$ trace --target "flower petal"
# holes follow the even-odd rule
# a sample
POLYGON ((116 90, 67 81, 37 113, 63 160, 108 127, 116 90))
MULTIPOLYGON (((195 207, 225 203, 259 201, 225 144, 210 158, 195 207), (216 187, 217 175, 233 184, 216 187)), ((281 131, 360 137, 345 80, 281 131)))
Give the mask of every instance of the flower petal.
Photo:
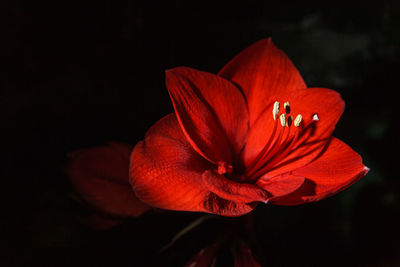
POLYGON ((259 201, 260 202, 266 202, 268 198, 268 194, 264 190, 257 186, 252 184, 240 183, 234 182, 228 179, 224 175, 220 175, 211 170, 207 170, 202 175, 204 183, 209 190, 217 195, 222 198, 236 202, 242 202, 247 203, 259 201))
POLYGON ((178 120, 186 136, 190 143, 197 152, 205 158, 214 163, 221 161, 232 164, 234 159, 234 155, 238 155, 243 146, 248 128, 248 124, 247 107, 244 99, 239 89, 230 82, 218 76, 208 73, 185 67, 179 67, 166 71, 166 84, 172 100, 178 120))
POLYGON ((269 141, 273 134, 274 125, 276 121, 273 119, 272 112, 272 104, 267 106, 267 107, 253 124, 251 128, 249 129, 246 143, 241 153, 241 158, 245 166, 250 166, 259 154, 269 141))
POLYGON ((129 166, 129 156, 132 149, 130 145, 113 142, 106 146, 98 147, 76 151, 69 154, 70 160, 67 170, 70 180, 76 189, 80 196, 86 203, 103 212, 112 215, 126 217, 135 217, 140 215, 151 208, 138 200, 129 183, 129 178, 128 174, 129 166))
POLYGON ((220 198, 210 191, 203 183, 202 174, 207 170, 217 168, 212 164, 196 153, 184 135, 176 118, 175 114, 170 114, 162 119, 153 126, 146 135, 145 140, 138 143, 135 148, 131 156, 130 181, 137 195, 143 202, 156 207, 173 210, 196 211, 212 213, 227 216, 239 216, 252 210, 254 205, 239 203, 220 198))
POLYGON ((273 44, 270 38, 256 42, 233 58, 227 65, 222 68, 218 75, 230 80, 236 84, 242 89, 247 101, 249 110, 250 125, 252 125, 263 111, 265 106, 276 101, 280 101, 284 102, 291 93, 298 90, 307 88, 304 81, 296 68, 287 56, 273 44))
POLYGON ((317 159, 306 166, 293 171, 292 174, 305 177, 306 181, 301 188, 292 194, 278 200, 274 200, 274 204, 285 205, 294 205, 309 202, 317 201, 335 194, 345 189, 366 175, 369 169, 362 164, 362 158, 345 143, 336 138, 332 137, 325 151, 317 159))
POLYGON ((330 89, 320 88, 309 88, 309 89, 296 92, 290 99, 290 103, 293 115, 301 114, 305 124, 313 120, 313 116, 317 115, 318 121, 315 122, 315 127, 309 132, 307 141, 310 142, 317 140, 325 139, 330 137, 345 108, 345 104, 339 93, 330 89))
POLYGON ((204 204, 207 212, 224 216, 229 217, 234 217, 243 215, 248 213, 256 207, 257 203, 250 203, 236 202, 224 199, 213 193, 211 193, 207 196, 207 200, 204 204))
POLYGON ((263 177, 257 181, 257 185, 261 187, 273 196, 270 200, 272 200, 277 197, 281 197, 282 196, 287 195, 295 191, 301 187, 305 180, 304 177, 293 175, 286 173, 287 174, 282 174, 271 178, 263 177))

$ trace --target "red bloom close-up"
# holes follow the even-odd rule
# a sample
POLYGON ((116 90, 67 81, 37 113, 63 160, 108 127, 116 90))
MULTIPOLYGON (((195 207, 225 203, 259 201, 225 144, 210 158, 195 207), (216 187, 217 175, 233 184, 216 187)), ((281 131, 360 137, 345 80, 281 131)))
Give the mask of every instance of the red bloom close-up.
POLYGON ((357 181, 369 171, 363 164, 361 157, 346 144, 331 135, 344 109, 344 102, 336 91, 322 88, 308 88, 298 71, 285 54, 274 45, 270 39, 264 39, 254 44, 237 55, 216 75, 186 67, 177 67, 166 72, 166 84, 175 112, 166 116, 151 127, 144 139, 135 146, 130 161, 130 181, 138 198, 146 204, 163 209, 204 212, 226 216, 240 216, 253 210, 259 202, 278 205, 294 205, 321 200, 343 190, 357 181))

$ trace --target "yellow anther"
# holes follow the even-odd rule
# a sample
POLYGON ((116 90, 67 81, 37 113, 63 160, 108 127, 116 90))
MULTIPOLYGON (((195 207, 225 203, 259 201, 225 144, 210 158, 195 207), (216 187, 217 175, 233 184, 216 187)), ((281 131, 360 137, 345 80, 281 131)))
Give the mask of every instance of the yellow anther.
POLYGON ((314 114, 313 117, 314 122, 315 121, 319 121, 319 118, 317 114, 314 114))
POLYGON ((302 120, 302 115, 300 114, 298 114, 295 119, 294 121, 294 125, 295 127, 299 127, 302 120))
POLYGON ((276 120, 276 116, 277 117, 279 113, 280 103, 277 101, 276 100, 273 106, 273 112, 272 110, 274 120, 276 120))
POLYGON ((280 116, 281 127, 282 126, 283 128, 286 124, 286 118, 285 114, 282 113, 280 116))
POLYGON ((285 102, 284 105, 284 109, 287 115, 288 114, 290 113, 290 107, 289 102, 285 102))

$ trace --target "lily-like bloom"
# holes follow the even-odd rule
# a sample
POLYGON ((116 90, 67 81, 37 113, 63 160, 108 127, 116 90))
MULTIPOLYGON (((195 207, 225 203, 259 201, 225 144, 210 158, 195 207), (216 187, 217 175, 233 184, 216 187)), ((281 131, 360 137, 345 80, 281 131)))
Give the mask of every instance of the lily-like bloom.
POLYGON ((283 52, 274 46, 270 39, 264 39, 247 48, 234 58, 216 75, 186 67, 177 67, 166 72, 166 83, 175 111, 158 121, 147 133, 144 140, 135 146, 130 163, 130 181, 139 199, 150 205, 164 209, 205 212, 226 216, 239 216, 249 212, 260 202, 281 205, 295 205, 319 200, 341 191, 357 181, 369 171, 363 164, 361 157, 347 145, 331 135, 344 109, 344 102, 336 91, 320 88, 308 88, 296 68, 283 52))

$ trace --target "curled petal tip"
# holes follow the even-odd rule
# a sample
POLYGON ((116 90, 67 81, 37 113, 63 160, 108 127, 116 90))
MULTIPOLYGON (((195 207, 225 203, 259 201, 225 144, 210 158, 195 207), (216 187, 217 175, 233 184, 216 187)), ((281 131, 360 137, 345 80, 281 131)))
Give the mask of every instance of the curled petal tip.
POLYGON ((363 170, 365 173, 366 175, 370 170, 370 168, 366 166, 364 166, 363 170))
POLYGON ((272 45, 274 46, 274 44, 271 37, 269 37, 262 39, 263 43, 264 41, 267 46, 272 45))

